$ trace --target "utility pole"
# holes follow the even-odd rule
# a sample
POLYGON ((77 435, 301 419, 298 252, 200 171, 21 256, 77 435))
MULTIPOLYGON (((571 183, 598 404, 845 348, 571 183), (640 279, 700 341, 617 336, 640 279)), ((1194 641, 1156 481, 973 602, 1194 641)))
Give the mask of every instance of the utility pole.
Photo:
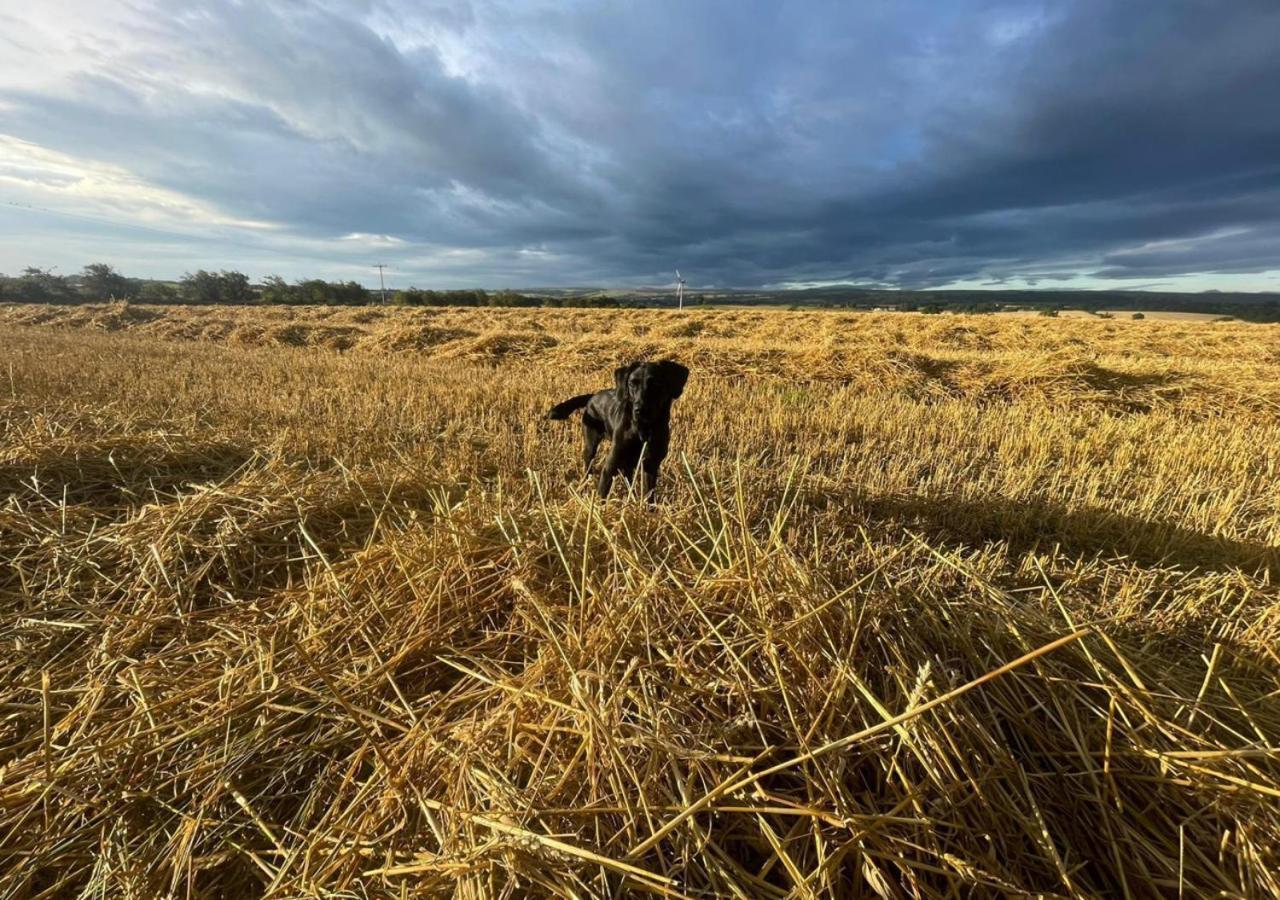
POLYGON ((386 296, 385 283, 383 275, 383 269, 385 268, 385 264, 375 264, 379 271, 380 283, 381 302, 384 306, 386 303, 386 296))

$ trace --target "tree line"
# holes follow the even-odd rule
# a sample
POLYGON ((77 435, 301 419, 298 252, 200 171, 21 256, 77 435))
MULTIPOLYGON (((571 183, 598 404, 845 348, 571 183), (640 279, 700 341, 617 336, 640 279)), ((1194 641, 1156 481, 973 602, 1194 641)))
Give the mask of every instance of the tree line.
POLYGON ((521 307, 580 307, 615 308, 621 305, 618 299, 602 295, 561 297, 522 294, 510 291, 487 292, 483 290, 460 290, 442 291, 411 289, 396 291, 388 300, 393 304, 411 306, 521 307))
MULTIPOLYGON (((276 274, 268 277, 254 285, 246 274, 236 271, 198 271, 186 274, 177 282, 128 278, 104 262, 87 265, 77 275, 59 275, 48 269, 28 267, 18 276, 0 275, 0 302, 71 304, 122 301, 150 304, 244 305, 305 305, 360 306, 381 302, 382 295, 354 281, 331 282, 320 279, 302 279, 291 283, 276 274)), ((527 307, 619 307, 618 300, 603 295, 564 297, 526 295, 508 291, 489 292, 482 290, 423 290, 412 288, 387 293, 387 303, 409 306, 527 307)))
MULTIPOLYGON (((1082 309, 1097 314, 1106 309, 1130 311, 1175 310, 1213 314, 1260 322, 1280 322, 1280 295, 1206 292, 1193 294, 1126 291, 1057 291, 1019 290, 987 291, 908 291, 828 288, 786 291, 748 291, 728 294, 719 301, 735 305, 784 305, 796 309, 819 308, 865 310, 885 308, 926 313, 955 312, 977 314, 1029 308, 1051 316, 1064 309, 1082 309)), ((381 294, 353 281, 331 282, 315 278, 289 282, 274 274, 255 284, 243 272, 197 270, 174 282, 128 278, 106 263, 94 263, 74 275, 60 275, 46 269, 28 267, 19 276, 0 276, 0 302, 75 304, 121 300, 146 304, 295 305, 360 306, 381 302, 381 294)), ((387 293, 387 303, 408 306, 519 307, 604 307, 671 306, 670 297, 656 293, 636 294, 622 301, 602 293, 546 296, 505 291, 463 290, 424 290, 413 287, 387 293)), ((704 305, 705 296, 686 296, 686 306, 704 305)))

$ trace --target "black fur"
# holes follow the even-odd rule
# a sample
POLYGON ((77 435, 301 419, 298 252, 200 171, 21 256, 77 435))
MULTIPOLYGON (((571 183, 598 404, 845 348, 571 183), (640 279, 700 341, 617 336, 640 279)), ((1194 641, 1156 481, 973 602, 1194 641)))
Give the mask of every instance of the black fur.
POLYGON ((671 359, 658 362, 635 362, 620 367, 614 371, 615 388, 577 396, 556 405, 548 414, 548 419, 563 420, 579 409, 583 409, 584 465, 588 474, 601 441, 608 436, 613 442, 599 479, 598 492, 602 498, 608 496, 614 477, 621 471, 630 481, 638 464, 643 472, 643 488, 646 499, 654 501, 659 468, 668 451, 670 436, 670 417, 672 402, 681 395, 688 378, 688 369, 671 359))

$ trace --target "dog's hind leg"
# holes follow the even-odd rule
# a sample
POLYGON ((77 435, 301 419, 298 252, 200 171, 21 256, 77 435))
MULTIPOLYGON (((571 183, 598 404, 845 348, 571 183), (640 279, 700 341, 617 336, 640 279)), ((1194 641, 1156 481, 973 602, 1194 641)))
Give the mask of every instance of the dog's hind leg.
POLYGON ((584 448, 583 452, 584 466, 584 471, 588 476, 591 471, 591 466, 600 444, 605 435, 602 424, 592 416, 584 415, 583 420, 583 426, 584 448))

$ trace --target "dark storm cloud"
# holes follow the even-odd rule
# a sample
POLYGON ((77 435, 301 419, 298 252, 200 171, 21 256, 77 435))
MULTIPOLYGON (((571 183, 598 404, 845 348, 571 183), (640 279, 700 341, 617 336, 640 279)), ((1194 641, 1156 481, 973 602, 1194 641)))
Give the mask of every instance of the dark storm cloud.
POLYGON ((393 236, 378 246, 403 272, 488 283, 662 281, 676 264, 704 283, 743 285, 839 279, 915 287, 985 279, 1152 278, 1200 273, 1257 273, 1280 269, 1280 6, 1269 2, 956 0, 889 4, 805 3, 523 3, 390 0, 250 3, 211 1, 150 7, 108 39, 85 34, 83 62, 53 81, 0 88, 0 132, 61 153, 106 163, 235 218, 275 223, 268 245, 341 258, 366 252, 337 239, 353 234, 393 236))

